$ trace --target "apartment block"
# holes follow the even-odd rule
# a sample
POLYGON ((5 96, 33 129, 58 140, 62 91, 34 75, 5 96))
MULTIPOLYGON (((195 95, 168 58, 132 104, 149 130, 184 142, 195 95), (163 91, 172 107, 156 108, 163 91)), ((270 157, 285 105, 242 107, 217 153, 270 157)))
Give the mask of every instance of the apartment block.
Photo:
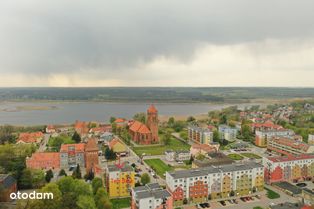
POLYGON ((230 141, 235 141, 236 139, 236 137, 238 130, 237 128, 233 128, 226 125, 220 125, 218 128, 219 133, 220 137, 220 139, 230 141))
POLYGON ((158 183, 152 183, 144 186, 136 187, 132 189, 132 194, 131 199, 132 197, 131 209, 161 209, 165 208, 169 209, 173 209, 173 200, 171 194, 167 190, 162 188, 158 183))
POLYGON ((255 134, 255 144, 256 146, 265 147, 267 146, 267 141, 273 137, 285 137, 289 138, 295 135, 295 134, 292 130, 286 129, 282 129, 278 130, 266 130, 256 131, 255 134))
POLYGON ((265 168, 265 182, 269 184, 276 182, 286 181, 288 182, 295 181, 299 181, 311 179, 314 177, 314 155, 307 154, 307 155, 292 156, 274 157, 263 158, 263 164, 265 168))
POLYGON ((307 144, 301 141, 296 140, 292 138, 276 137, 269 139, 267 145, 267 150, 283 155, 300 155, 305 154, 314 153, 314 146, 312 145, 307 144))
POLYGON ((210 144, 213 140, 213 132, 206 128, 201 128, 197 126, 192 126, 192 125, 188 127, 188 139, 196 142, 202 144, 210 144))
POLYGON ((262 191, 264 187, 264 170, 263 165, 253 162, 249 162, 245 164, 232 164, 220 166, 213 166, 194 169, 169 172, 166 173, 166 182, 168 190, 172 193, 173 197, 174 205, 182 205, 184 200, 190 203, 197 203, 206 201, 210 199, 226 198, 236 196, 243 196, 251 194, 258 191, 262 191))

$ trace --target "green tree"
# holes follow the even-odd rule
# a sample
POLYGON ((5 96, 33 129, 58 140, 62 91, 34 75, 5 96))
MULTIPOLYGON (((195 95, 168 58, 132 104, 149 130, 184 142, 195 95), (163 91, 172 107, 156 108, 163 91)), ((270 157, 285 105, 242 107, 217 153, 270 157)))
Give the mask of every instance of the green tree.
POLYGON ((46 173, 45 178, 46 182, 48 182, 49 183, 53 177, 54 175, 52 170, 50 168, 46 173))
POLYGON ((101 178, 97 177, 93 179, 91 183, 94 195, 95 194, 97 194, 95 193, 99 190, 98 189, 103 187, 103 183, 101 178))
POLYGON ((64 169, 61 169, 59 173, 59 176, 67 176, 67 175, 64 169))
POLYGON ((193 116, 189 116, 187 119, 187 122, 194 122, 196 120, 193 116))
POLYGON ((20 181, 20 188, 25 189, 31 189, 32 187, 32 174, 30 169, 24 169, 21 176, 20 181))
POLYGON ((141 180, 142 185, 146 185, 146 184, 150 183, 150 176, 146 173, 144 173, 143 175, 142 173, 141 180))
POLYGON ((82 195, 80 195, 77 202, 77 206, 82 209, 97 209, 96 206, 95 202, 92 196, 82 195))
POLYGON ((222 124, 227 124, 227 118, 226 114, 220 114, 219 123, 222 124))
POLYGON ((82 177, 82 176, 79 164, 77 164, 77 166, 74 170, 72 174, 72 177, 79 179, 83 178, 82 177))
POLYGON ((170 131, 166 131, 166 132, 163 137, 162 140, 164 144, 165 145, 169 145, 171 138, 171 132, 170 131))
POLYGON ((133 119, 143 123, 147 122, 146 121, 146 114, 141 112, 142 113, 136 113, 133 117, 133 119))
POLYGON ((167 125, 168 123, 168 126, 172 128, 175 122, 175 121, 174 117, 170 117, 168 120, 167 125))
POLYGON ((113 150, 108 147, 105 149, 105 158, 108 160, 112 160, 116 159, 116 154, 113 150))
POLYGON ((96 193, 94 197, 96 205, 98 209, 111 209, 112 207, 112 206, 109 199, 105 189, 103 188, 99 188, 96 193))
POLYGON ((219 143, 220 142, 220 138, 219 133, 216 129, 213 133, 213 141, 219 143))
POLYGON ((115 122, 114 121, 116 120, 116 118, 111 116, 110 118, 110 122, 111 124, 115 122))
POLYGON ((76 142, 76 143, 80 143, 81 142, 81 138, 79 134, 75 131, 72 137, 72 140, 76 142))
POLYGON ((9 143, 14 143, 16 142, 16 138, 13 133, 14 129, 13 130, 13 126, 7 125, 3 125, 5 126, 0 126, 0 144, 9 143))
POLYGON ((90 171, 84 175, 84 178, 87 182, 87 180, 91 180, 90 181, 94 179, 94 172, 92 171, 90 171))
POLYGON ((115 135, 117 132, 117 124, 116 123, 112 123, 112 131, 115 135))

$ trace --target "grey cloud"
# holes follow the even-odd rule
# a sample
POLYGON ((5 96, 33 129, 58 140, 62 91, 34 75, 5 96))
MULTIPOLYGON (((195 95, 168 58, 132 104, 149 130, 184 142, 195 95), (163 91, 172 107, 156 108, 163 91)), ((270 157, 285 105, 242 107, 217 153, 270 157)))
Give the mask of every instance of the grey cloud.
POLYGON ((145 0, 130 1, 122 0, 111 1, 95 0, 91 1, 77 0, 68 1, 60 0, 52 0, 48 1, 36 0, 21 1, 15 0, 4 0, 0 8, 0 72, 16 72, 42 75, 47 73, 66 72, 74 72, 83 69, 96 69, 108 76, 116 75, 117 70, 136 68, 139 64, 148 62, 158 56, 169 56, 184 62, 193 59, 194 50, 203 43, 220 44, 234 44, 267 39, 303 39, 313 38, 314 32, 314 2, 309 0, 302 1, 270 0, 240 0, 236 1, 224 0, 202 0, 198 1, 168 0, 149 1, 145 0))

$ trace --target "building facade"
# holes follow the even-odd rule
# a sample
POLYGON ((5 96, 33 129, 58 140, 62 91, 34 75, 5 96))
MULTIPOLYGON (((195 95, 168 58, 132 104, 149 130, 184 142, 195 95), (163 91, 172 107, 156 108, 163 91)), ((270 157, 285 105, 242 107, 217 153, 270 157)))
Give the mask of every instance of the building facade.
POLYGON ((158 112, 154 105, 152 105, 148 108, 147 113, 147 117, 146 124, 142 123, 138 121, 133 121, 129 126, 129 132, 133 141, 139 144, 150 144, 157 143, 159 142, 158 131, 158 122, 159 124, 158 117, 158 112))
POLYGON ((27 168, 38 169, 46 169, 46 170, 51 169, 53 169, 51 170, 60 168, 60 154, 57 152, 34 152, 31 157, 27 157, 26 160, 26 164, 27 168))
POLYGON ((9 202, 13 200, 10 198, 10 194, 12 193, 16 193, 17 191, 17 183, 16 179, 14 179, 11 175, 7 174, 0 174, 0 202, 9 202))
POLYGON ((237 128, 233 128, 226 125, 220 125, 218 128, 220 139, 230 141, 235 141, 236 139, 236 137, 238 130, 237 128))
POLYGON ((85 146, 85 162, 86 172, 95 172, 95 165, 96 167, 99 163, 98 152, 99 150, 96 141, 96 139, 92 138, 88 140, 85 146))
POLYGON ((195 142, 202 144, 211 144, 209 143, 213 142, 213 132, 206 128, 206 129, 198 127, 198 126, 191 125, 189 126, 188 127, 188 139, 195 142))
POLYGON ((256 131, 255 134, 255 144, 256 146, 265 147, 267 146, 267 141, 273 137, 289 137, 287 138, 294 136, 295 134, 292 130, 286 129, 282 129, 278 130, 266 130, 256 131))
POLYGON ((135 185, 135 173, 133 169, 130 165, 126 164, 118 164, 116 165, 108 165, 106 168, 105 174, 106 188, 110 198, 121 197, 126 197, 130 196, 131 190, 135 185))
POLYGON ((213 166, 201 168, 171 172, 166 172, 166 179, 167 189, 172 193, 174 205, 182 205, 184 200, 190 203, 197 203, 206 201, 210 199, 226 198, 236 196, 242 196, 249 195, 255 192, 264 190, 264 169, 262 165, 254 162, 249 162, 246 164, 235 164, 219 166, 213 166))
POLYGON ((276 182, 287 181, 287 182, 296 181, 300 181, 314 178, 314 155, 300 155, 298 156, 293 156, 275 157, 263 158, 263 163, 265 170, 264 172, 265 176, 265 182, 269 184, 276 182))
POLYGON ((144 186, 136 187, 132 189, 132 192, 131 209, 161 209, 165 208, 169 209, 173 209, 173 200, 171 194, 167 190, 162 188, 158 183, 150 183, 152 184, 147 184, 144 186))
POLYGON ((300 155, 305 154, 314 153, 314 146, 312 145, 307 144, 301 141, 296 140, 291 138, 278 137, 274 137, 270 139, 269 139, 267 143, 267 150, 270 151, 275 152, 282 155, 300 155))

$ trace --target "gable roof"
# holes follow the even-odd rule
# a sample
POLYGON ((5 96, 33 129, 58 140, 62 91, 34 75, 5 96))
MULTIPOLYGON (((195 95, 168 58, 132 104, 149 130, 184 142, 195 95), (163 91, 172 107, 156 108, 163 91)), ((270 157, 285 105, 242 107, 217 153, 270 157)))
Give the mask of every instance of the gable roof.
POLYGON ((154 104, 150 105, 147 111, 149 113, 157 113, 158 112, 154 105, 152 105, 154 104))
POLYGON ((12 175, 6 174, 0 174, 0 185, 3 185, 5 189, 6 188, 10 188, 13 184, 16 184, 16 179, 11 176, 12 175))
POLYGON ((60 152, 66 152, 70 151, 68 149, 69 147, 73 147, 74 146, 76 152, 84 152, 85 148, 85 144, 84 143, 80 143, 78 144, 62 144, 60 150, 60 152))
POLYGON ((134 121, 131 125, 129 129, 130 130, 134 132, 137 132, 147 134, 151 133, 151 132, 148 127, 144 124, 138 121, 134 121))
POLYGON ((90 138, 87 142, 86 147, 85 145, 85 150, 88 151, 98 151, 98 147, 96 141, 96 139, 92 138, 90 138))

